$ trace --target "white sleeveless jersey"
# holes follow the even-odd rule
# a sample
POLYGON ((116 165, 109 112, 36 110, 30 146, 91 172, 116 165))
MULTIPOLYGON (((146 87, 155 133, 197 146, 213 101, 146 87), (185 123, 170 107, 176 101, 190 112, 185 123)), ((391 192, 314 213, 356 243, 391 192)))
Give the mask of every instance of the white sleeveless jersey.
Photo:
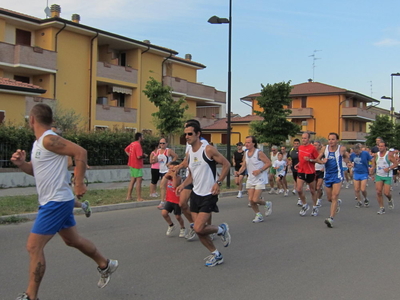
POLYGON ((159 169, 159 173, 164 174, 168 172, 168 168, 167 164, 172 161, 172 157, 170 156, 168 156, 169 150, 167 147, 162 155, 160 152, 160 150, 158 150, 158 157, 159 169))
POLYGON ((272 150, 270 154, 271 158, 271 162, 273 166, 274 162, 278 160, 278 151, 274 156, 272 150))
POLYGON ((64 155, 59 155, 44 148, 43 143, 43 138, 48 135, 58 135, 51 130, 47 130, 37 141, 35 141, 32 149, 31 158, 38 196, 39 205, 44 205, 50 201, 61 202, 73 200, 74 196, 69 185, 69 178, 70 174, 68 171, 68 157, 64 155))
POLYGON ((391 169, 389 172, 385 172, 384 170, 385 168, 389 168, 392 164, 389 159, 388 156, 389 152, 387 151, 383 157, 381 157, 379 152, 377 153, 376 157, 376 175, 383 177, 391 177, 393 176, 393 172, 391 169))
POLYGON ((216 181, 216 162, 208 158, 205 151, 207 145, 202 144, 199 149, 194 153, 192 147, 190 147, 189 152, 189 157, 188 166, 192 176, 193 190, 194 193, 200 196, 206 196, 211 194, 212 188, 216 181))
POLYGON ((255 150, 250 158, 249 155, 249 151, 245 151, 246 169, 247 167, 248 177, 247 182, 253 185, 268 184, 268 173, 265 171, 256 176, 253 175, 253 171, 261 169, 264 165, 264 162, 260 161, 258 155, 259 157, 259 149, 255 149, 255 150))

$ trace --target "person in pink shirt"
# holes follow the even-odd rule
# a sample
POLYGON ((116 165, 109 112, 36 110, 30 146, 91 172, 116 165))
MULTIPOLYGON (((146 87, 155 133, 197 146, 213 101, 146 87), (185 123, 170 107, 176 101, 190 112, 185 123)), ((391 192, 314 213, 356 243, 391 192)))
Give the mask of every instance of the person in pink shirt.
POLYGON ((131 179, 128 188, 128 192, 126 200, 132 200, 132 191, 136 182, 137 182, 136 189, 137 197, 137 201, 144 201, 141 197, 141 188, 143 173, 143 159, 149 155, 143 153, 141 142, 143 139, 142 133, 135 133, 135 141, 133 142, 125 148, 125 153, 129 156, 128 163, 129 168, 130 166, 130 171, 131 179))

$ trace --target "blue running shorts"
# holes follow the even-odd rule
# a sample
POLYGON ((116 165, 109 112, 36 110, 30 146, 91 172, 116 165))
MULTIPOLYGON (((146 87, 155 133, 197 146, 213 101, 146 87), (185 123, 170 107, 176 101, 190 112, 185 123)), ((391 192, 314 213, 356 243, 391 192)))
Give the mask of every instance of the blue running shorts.
POLYGON ((76 224, 73 213, 74 204, 74 200, 61 202, 51 201, 44 205, 39 207, 38 214, 34 224, 31 231, 32 233, 44 235, 53 235, 63 229, 69 228, 75 226, 76 224))
POLYGON ((368 178, 368 174, 360 174, 354 173, 353 175, 353 179, 357 181, 361 181, 369 179, 368 178))

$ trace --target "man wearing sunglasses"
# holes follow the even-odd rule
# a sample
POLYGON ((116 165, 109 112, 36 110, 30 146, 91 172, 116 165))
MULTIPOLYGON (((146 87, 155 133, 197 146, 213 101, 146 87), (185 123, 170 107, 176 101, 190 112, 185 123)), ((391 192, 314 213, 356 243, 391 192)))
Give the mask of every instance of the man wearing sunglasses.
POLYGON ((218 226, 209 224, 209 220, 212 212, 219 212, 217 204, 218 196, 222 182, 228 174, 230 169, 230 163, 215 147, 202 144, 200 139, 201 129, 197 123, 187 123, 184 132, 188 143, 191 147, 186 155, 186 159, 188 163, 189 174, 183 183, 177 189, 178 195, 189 184, 193 184, 193 189, 190 198, 190 209, 194 224, 194 229, 202 243, 211 253, 206 259, 205 266, 212 267, 223 263, 223 256, 216 248, 210 235, 215 234, 221 237, 224 247, 229 246, 231 238, 230 237, 228 224, 224 223, 218 226), (217 178, 216 166, 217 162, 223 166, 219 176, 217 178))

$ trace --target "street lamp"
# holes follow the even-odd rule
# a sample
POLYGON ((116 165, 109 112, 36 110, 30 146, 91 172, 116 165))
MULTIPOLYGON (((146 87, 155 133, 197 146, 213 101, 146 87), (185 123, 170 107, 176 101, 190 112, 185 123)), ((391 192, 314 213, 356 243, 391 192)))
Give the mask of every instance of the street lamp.
POLYGON ((394 103, 393 96, 393 77, 396 76, 400 76, 400 73, 392 73, 391 76, 391 107, 390 111, 391 117, 391 122, 393 123, 394 110, 393 101, 394 103))
MULTIPOLYGON (((228 102, 227 131, 227 153, 226 157, 229 162, 231 162, 231 156, 230 158, 231 148, 231 57, 232 23, 232 0, 229 0, 229 19, 225 18, 220 18, 216 16, 213 16, 207 21, 211 24, 229 24, 229 29, 228 52, 228 102)), ((230 188, 230 171, 227 177, 227 188, 230 188)))

